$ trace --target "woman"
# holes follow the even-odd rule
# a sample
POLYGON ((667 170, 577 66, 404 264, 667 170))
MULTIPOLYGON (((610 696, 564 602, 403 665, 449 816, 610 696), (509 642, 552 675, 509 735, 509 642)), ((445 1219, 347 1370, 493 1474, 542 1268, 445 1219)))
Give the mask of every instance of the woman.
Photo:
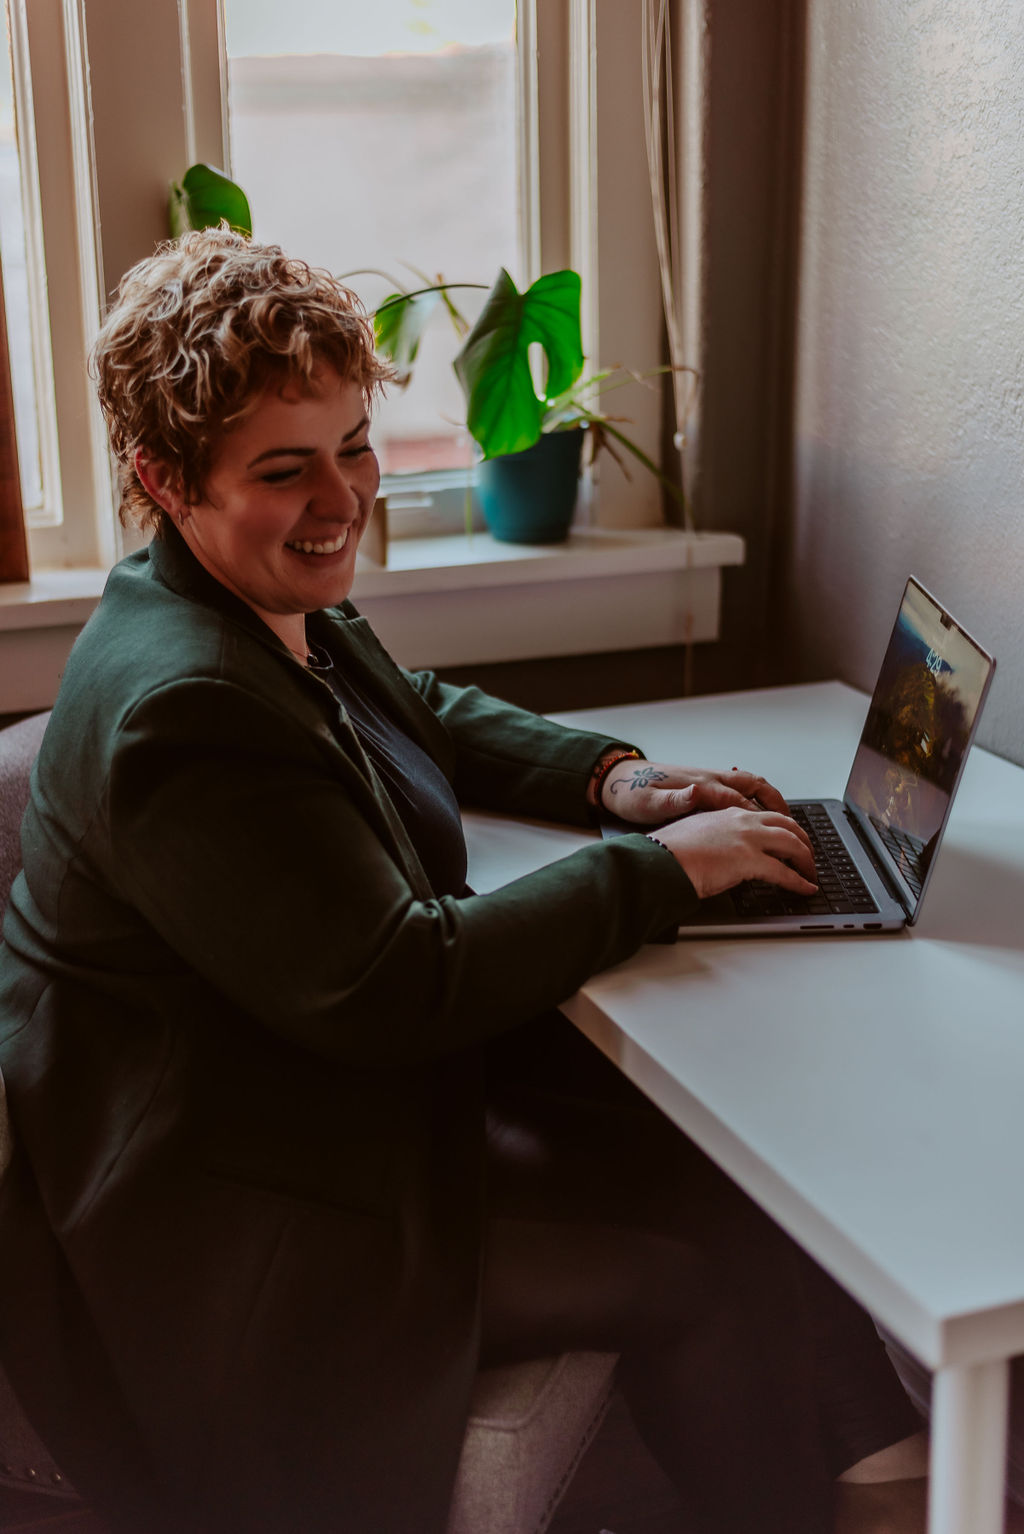
POLYGON ((0 1318, 9 1371, 61 1462, 123 1534, 165 1529, 200 1534, 423 1534, 442 1529, 477 1364, 583 1345, 623 1351, 622 1380, 639 1423, 705 1534, 871 1528, 875 1502, 904 1530, 922 1525, 895 1503, 920 1499, 923 1441, 866 1318, 679 1136, 588 1056, 551 1010, 588 976, 674 927, 698 898, 755 875, 800 892, 813 889, 811 855, 777 791, 757 777, 643 763, 621 742, 556 727, 478 693, 398 670, 346 598, 379 482, 368 417, 383 372, 353 298, 327 275, 221 230, 166 247, 127 275, 95 351, 100 394, 121 476, 123 513, 157 535, 118 566, 69 663, 38 765, 3 950, 0 1039, 20 1156, 3 1190, 8 1253, 0 1318), (579 822, 610 797, 621 815, 662 829, 596 844, 486 897, 467 891, 459 801, 579 822), (850 1480, 874 1481, 859 1505, 850 1480))

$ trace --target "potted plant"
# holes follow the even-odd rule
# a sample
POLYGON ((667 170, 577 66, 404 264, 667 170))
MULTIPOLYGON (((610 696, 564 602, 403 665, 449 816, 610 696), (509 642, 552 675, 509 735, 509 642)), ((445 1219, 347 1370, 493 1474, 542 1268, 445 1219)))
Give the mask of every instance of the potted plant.
MULTIPOLYGON (((584 438, 589 437, 592 458, 605 447, 626 471, 619 448, 633 456, 685 507, 684 494, 622 429, 622 420, 595 408, 600 393, 642 376, 616 367, 585 378, 580 319, 581 278, 570 268, 543 275, 522 294, 502 267, 472 328, 451 299, 452 291, 481 284, 433 282, 417 273, 424 285, 408 291, 389 278, 396 289, 373 313, 378 349, 393 361, 402 384, 410 380, 423 333, 438 305, 445 308, 463 343, 453 365, 466 401, 466 426, 481 452, 475 486, 488 525, 497 540, 545 544, 565 540, 574 515, 584 438), (536 344, 544 356, 543 378, 536 384, 529 350, 536 344)), ((251 235, 251 216, 245 193, 220 170, 196 163, 170 189, 169 220, 172 236, 225 221, 232 227, 251 235)), ((362 272, 344 273, 346 280, 362 272)))
POLYGON ((492 535, 505 542, 541 543, 560 541, 567 536, 575 505, 584 437, 590 437, 592 455, 605 446, 625 470, 619 447, 633 456, 682 503, 682 492, 621 428, 621 421, 595 408, 600 393, 639 376, 619 367, 585 378, 580 321, 581 279, 571 268, 545 274, 521 294, 505 269, 501 269, 472 328, 468 327, 449 296, 454 288, 476 285, 438 282, 393 294, 375 310, 377 347, 394 362, 403 381, 408 381, 426 324, 441 299, 464 341, 453 365, 465 397, 467 427, 481 453, 475 486, 492 535), (539 345, 546 363, 539 389, 531 366, 530 347, 539 345))

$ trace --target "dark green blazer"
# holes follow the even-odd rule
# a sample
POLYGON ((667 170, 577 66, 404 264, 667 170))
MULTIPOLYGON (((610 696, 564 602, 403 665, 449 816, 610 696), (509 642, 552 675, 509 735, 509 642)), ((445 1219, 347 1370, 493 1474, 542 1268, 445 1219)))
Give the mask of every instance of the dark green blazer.
MULTIPOLYGON (((180 1534, 426 1534, 443 1529, 475 1364, 482 1183, 481 1046, 568 996, 588 977, 676 923, 695 902, 691 884, 666 852, 638 834, 594 845, 489 895, 437 898, 341 707, 250 610, 208 576, 174 532, 119 564, 71 657, 37 765, 0 960, 0 1065, 6 1078, 19 1155, 0 1195, 0 1337, 13 1379, 68 1472, 126 1534, 166 1527, 180 1534)), ((560 728, 479 693, 399 670, 350 604, 311 617, 311 635, 442 766, 461 802, 582 823, 586 777, 608 739, 560 728)))

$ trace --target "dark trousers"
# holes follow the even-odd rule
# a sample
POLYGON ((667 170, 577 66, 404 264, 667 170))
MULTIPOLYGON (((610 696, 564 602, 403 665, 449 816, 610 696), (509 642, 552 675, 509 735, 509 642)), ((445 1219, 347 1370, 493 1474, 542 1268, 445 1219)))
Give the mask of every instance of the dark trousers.
POLYGON ((550 1014, 502 1040, 490 1054, 488 1225, 483 1291, 483 1364, 509 1362, 577 1348, 620 1352, 619 1381, 638 1429, 679 1492, 693 1534, 824 1534, 829 1529, 833 1478, 865 1456, 918 1430, 921 1421, 907 1400, 868 1315, 558 1014, 550 1014))

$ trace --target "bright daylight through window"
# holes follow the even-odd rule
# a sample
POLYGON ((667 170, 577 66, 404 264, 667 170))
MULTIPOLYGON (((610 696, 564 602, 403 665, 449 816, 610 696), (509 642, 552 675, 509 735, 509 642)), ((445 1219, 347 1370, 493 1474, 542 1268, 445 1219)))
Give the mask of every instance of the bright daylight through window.
MULTIPOLYGON (((371 310, 399 285, 408 290, 437 279, 490 285, 502 265, 520 280, 517 155, 515 0, 294 0, 285 7, 270 0, 225 0, 232 174, 248 193, 256 235, 347 278, 371 310)), ((472 460, 462 397, 450 365, 460 343, 440 306, 428 328, 409 388, 391 388, 375 422, 374 439, 385 474, 466 468, 472 460)), ((484 294, 470 290, 452 294, 463 314, 473 318, 484 294)))

